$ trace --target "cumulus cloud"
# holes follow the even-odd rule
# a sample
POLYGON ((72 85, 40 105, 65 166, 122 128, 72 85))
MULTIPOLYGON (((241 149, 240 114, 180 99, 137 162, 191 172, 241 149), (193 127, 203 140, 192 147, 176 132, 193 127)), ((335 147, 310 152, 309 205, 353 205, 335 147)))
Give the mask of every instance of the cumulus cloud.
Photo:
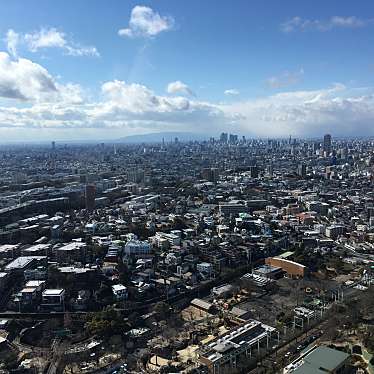
MULTIPOLYGON (((116 80, 107 82, 102 85, 102 91, 106 100, 97 108, 97 113, 111 111, 115 110, 117 114, 120 113, 127 115, 130 113, 142 116, 148 116, 152 113, 165 115, 169 113, 175 113, 182 112, 186 115, 193 112, 198 108, 203 107, 202 103, 191 101, 184 97, 178 96, 173 97, 157 95, 150 89, 143 85, 133 83, 129 84, 123 81, 116 80)), ((213 109, 213 104, 208 108, 213 109)))
POLYGON ((240 94, 239 90, 235 89, 228 89, 224 91, 224 94, 230 96, 236 96, 240 94))
MULTIPOLYGON (((102 85, 102 100, 95 102, 76 102, 72 103, 56 101, 50 103, 42 102, 36 102, 27 107, 20 108, 15 106, 0 107, 0 127, 19 128, 48 128, 69 129, 73 128, 80 129, 84 128, 99 129, 105 128, 112 129, 118 129, 122 128, 152 131, 170 129, 176 129, 180 127, 201 130, 210 131, 212 125, 224 128, 226 116, 220 108, 214 104, 189 100, 185 97, 156 95, 152 90, 143 85, 116 80, 107 82, 102 85)), ((65 85, 65 91, 70 97, 75 91, 76 87, 65 85)))
POLYGON ((145 6, 141 6, 137 5, 132 9, 128 28, 123 28, 118 31, 118 34, 123 37, 153 37, 162 32, 167 31, 173 28, 174 24, 174 19, 170 16, 163 16, 156 12, 152 8, 145 6))
POLYGON ((57 88, 53 79, 46 69, 39 65, 32 62, 32 61, 22 58, 16 61, 12 61, 9 55, 4 52, 0 52, 0 96, 4 98, 17 99, 26 101, 29 100, 38 100, 53 93, 57 92, 57 88))
POLYGON ((167 87, 167 92, 170 94, 181 94, 186 95, 195 96, 194 92, 190 89, 188 85, 180 81, 176 81, 169 83, 167 87))
POLYGON ((325 132, 330 132, 337 135, 357 136, 362 135, 374 135, 372 124, 374 119, 374 89, 361 91, 349 89, 339 83, 330 88, 312 91, 298 91, 281 93, 260 99, 237 103, 224 107, 225 112, 241 114, 240 124, 239 128, 254 135, 266 137, 286 136, 290 134, 301 137, 318 136, 325 132))
POLYGON ((374 19, 363 19, 353 16, 341 17, 343 16, 333 16, 327 20, 311 19, 307 19, 296 16, 280 24, 281 31, 288 33, 296 31, 319 31, 323 32, 331 30, 335 28, 361 28, 369 25, 373 23, 374 19))
POLYGON ((21 101, 39 102, 44 101, 62 100, 65 102, 81 102, 80 87, 74 84, 62 85, 56 82, 55 80, 44 67, 27 59, 21 58, 15 61, 11 59, 9 55, 5 52, 0 52, 0 97, 7 99, 15 99, 21 101))
POLYGON ((68 39, 65 33, 54 28, 43 28, 38 31, 30 33, 22 34, 16 33, 13 29, 8 30, 6 38, 8 52, 13 56, 17 58, 17 48, 21 45, 26 47, 30 52, 36 52, 41 49, 52 48, 60 48, 65 54, 73 56, 93 56, 98 57, 99 53, 96 47, 92 46, 83 46, 68 39))
POLYGON ((300 70, 293 72, 291 72, 287 71, 278 76, 273 76, 267 79, 266 82, 269 87, 275 89, 284 88, 298 83, 301 81, 304 74, 304 70, 300 68, 300 70))
POLYGON ((374 135, 374 88, 354 89, 338 84, 320 90, 283 92, 257 99, 236 101, 218 104, 184 96, 168 95, 160 95, 144 85, 116 80, 105 82, 101 87, 101 98, 90 102, 83 100, 80 86, 72 84, 60 84, 45 68, 26 59, 12 60, 6 52, 0 54, 0 97, 10 100, 0 102, 0 127, 4 129, 55 129, 54 131, 76 131, 77 137, 82 133, 77 129, 92 129, 93 133, 106 129, 107 137, 112 137, 114 133, 125 130, 131 133, 163 131, 190 131, 213 134, 225 131, 234 132, 256 137, 282 137, 290 135, 302 137, 317 136, 327 132, 337 135, 374 135), (22 107, 16 104, 21 101, 22 107))

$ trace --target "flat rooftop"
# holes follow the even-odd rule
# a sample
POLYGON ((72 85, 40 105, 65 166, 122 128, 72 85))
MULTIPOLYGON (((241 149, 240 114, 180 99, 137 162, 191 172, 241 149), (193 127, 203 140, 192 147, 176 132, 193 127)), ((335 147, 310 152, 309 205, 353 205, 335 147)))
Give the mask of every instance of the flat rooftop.
POLYGON ((293 373, 294 374, 325 374, 330 372, 334 372, 338 368, 348 359, 350 355, 344 352, 324 346, 319 346, 311 348, 309 351, 307 351, 296 360, 289 365, 284 369, 284 373, 287 374, 293 373))
POLYGON ((74 251, 80 248, 85 246, 86 244, 83 242, 73 242, 66 244, 58 248, 56 248, 56 251, 74 251))
POLYGON ((13 245, 11 244, 2 244, 4 245, 0 245, 0 253, 2 252, 6 253, 4 252, 16 250, 19 246, 18 244, 13 245))
POLYGON ((282 269, 281 267, 277 267, 269 265, 263 265, 253 270, 257 273, 266 274, 270 274, 274 272, 278 272, 282 271, 282 269))
POLYGON ((263 324, 260 321, 252 320, 244 325, 231 329, 227 334, 217 339, 200 349, 200 355, 213 363, 224 358, 227 353, 231 353, 237 350, 241 350, 244 348, 248 348, 252 346, 272 332, 277 330, 270 326, 263 324))
POLYGON ((47 290, 43 291, 43 296, 60 296, 64 293, 64 289, 45 289, 47 290))
POLYGON ((45 284, 46 282, 47 281, 37 280, 32 280, 28 281, 25 285, 25 287, 39 287, 41 285, 45 284))

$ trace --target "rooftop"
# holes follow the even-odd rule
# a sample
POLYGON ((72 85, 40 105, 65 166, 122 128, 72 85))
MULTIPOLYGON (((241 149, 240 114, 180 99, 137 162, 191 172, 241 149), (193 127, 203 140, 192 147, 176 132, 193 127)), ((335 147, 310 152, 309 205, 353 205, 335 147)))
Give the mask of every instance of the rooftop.
POLYGON ((6 271, 16 270, 20 270, 26 267, 34 260, 40 260, 46 258, 45 256, 21 256, 9 263, 5 268, 6 271))
POLYGON ((332 372, 337 369, 349 358, 349 354, 335 349, 330 348, 326 346, 315 346, 305 353, 292 363, 284 369, 284 373, 289 374, 289 373, 302 374, 314 374, 332 372))
POLYGON ((64 289, 45 289, 47 290, 43 291, 43 296, 60 296, 64 293, 64 289))
POLYGON ((224 357, 227 352, 237 350, 241 351, 244 348, 248 348, 267 336, 270 333, 276 330, 276 329, 272 327, 255 320, 252 320, 244 325, 232 329, 225 335, 202 347, 201 350, 200 355, 213 362, 220 360, 224 357))
POLYGON ((86 244, 83 242, 72 242, 67 244, 66 244, 56 249, 58 251, 73 251, 80 248, 85 246, 86 244))

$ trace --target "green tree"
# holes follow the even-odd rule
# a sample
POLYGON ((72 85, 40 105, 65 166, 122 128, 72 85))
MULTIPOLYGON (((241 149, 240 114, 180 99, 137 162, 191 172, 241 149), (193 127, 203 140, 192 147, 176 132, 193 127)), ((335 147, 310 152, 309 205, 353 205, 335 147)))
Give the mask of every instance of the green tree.
POLYGON ((128 321, 131 327, 133 328, 140 324, 140 316, 138 312, 134 311, 128 317, 128 321))
POLYGON ((170 305, 162 301, 161 301, 159 302, 158 302, 154 305, 153 310, 158 316, 159 318, 166 319, 170 314, 170 305))
POLYGON ((58 269, 54 266, 50 266, 48 269, 48 283, 50 286, 58 288, 59 287, 63 287, 65 278, 58 269))
POLYGON ((100 287, 96 294, 97 300, 102 303, 105 304, 111 302, 113 299, 113 292, 111 287, 104 283, 101 283, 100 287))
POLYGON ((127 330, 127 326, 122 316, 118 311, 111 307, 110 307, 100 312, 89 314, 86 324, 86 327, 91 334, 96 335, 103 337, 108 337, 114 335, 120 334, 127 330))
POLYGON ((128 285, 130 280, 130 271, 127 265, 120 259, 118 263, 118 267, 117 267, 119 274, 119 278, 120 282, 124 285, 128 285))

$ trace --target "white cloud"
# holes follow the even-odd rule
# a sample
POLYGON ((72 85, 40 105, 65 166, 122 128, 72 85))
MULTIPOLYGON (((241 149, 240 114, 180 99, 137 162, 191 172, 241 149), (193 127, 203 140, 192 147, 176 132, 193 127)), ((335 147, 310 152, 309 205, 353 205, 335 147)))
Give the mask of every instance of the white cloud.
POLYGON ((293 72, 291 72, 287 71, 278 76, 273 76, 267 79, 266 82, 269 87, 275 89, 284 88, 289 86, 294 85, 300 82, 304 74, 304 70, 300 68, 300 70, 293 72))
POLYGON ((282 32, 288 33, 296 31, 322 31, 320 32, 328 31, 335 28, 361 28, 369 25, 373 23, 374 19, 361 19, 357 17, 353 16, 341 17, 343 16, 333 16, 327 20, 311 19, 306 19, 296 16, 279 25, 282 32))
POLYGON ((224 94, 230 96, 236 96, 240 94, 239 90, 235 89, 228 89, 224 91, 224 94))
POLYGON ((167 92, 170 94, 181 94, 186 95, 195 96, 194 92, 190 89, 188 85, 180 81, 176 81, 169 83, 167 87, 167 92))
POLYGON ((24 100, 39 100, 43 97, 57 92, 57 88, 55 82, 46 69, 39 65, 29 60, 20 58, 18 61, 12 61, 7 53, 4 52, 0 52, 0 96, 4 98, 24 100))
POLYGON ((55 80, 44 67, 27 59, 21 58, 15 61, 11 59, 9 55, 5 52, 0 52, 0 98, 13 99, 26 102, 38 102, 58 100, 65 102, 81 102, 80 91, 80 86, 71 84, 65 85, 58 84, 55 80))
POLYGON ((113 138, 114 134, 147 132, 164 131, 190 131, 200 133, 217 134, 223 131, 229 131, 257 137, 284 137, 290 135, 302 137, 317 136, 329 132, 336 136, 347 135, 374 135, 374 87, 362 89, 353 89, 340 84, 318 90, 283 92, 258 99, 217 104, 179 96, 159 95, 144 85, 116 80, 103 83, 101 88, 102 94, 101 98, 91 102, 83 101, 80 86, 72 84, 60 84, 45 68, 26 59, 12 60, 6 52, 0 54, 0 101, 0 134, 6 135, 17 129, 31 129, 44 131, 62 131, 61 134, 71 134, 77 138, 85 136, 91 128, 91 134, 102 134, 108 138, 113 138))
POLYGON ((49 29, 42 29, 38 32, 25 34, 24 37, 30 51, 35 52, 42 48, 65 48, 67 42, 66 42, 64 33, 61 32, 54 28, 49 29))
POLYGON ((169 16, 162 16, 158 13, 154 11, 149 7, 137 5, 132 9, 128 28, 119 29, 118 33, 120 36, 127 37, 153 37, 162 32, 170 30, 174 25, 174 19, 169 16))
POLYGON ((150 89, 143 85, 133 83, 129 84, 123 81, 114 80, 114 81, 107 82, 102 85, 102 91, 106 100, 98 111, 102 110, 106 111, 109 107, 119 109, 123 114, 124 112, 143 115, 145 113, 168 113, 180 111, 185 111, 193 110, 192 102, 183 97, 170 97, 157 95, 150 89))
POLYGON ((22 35, 17 33, 12 30, 8 30, 6 40, 9 53, 15 57, 17 57, 17 49, 19 45, 25 46, 30 52, 36 52, 41 49, 52 48, 58 48, 64 51, 65 54, 75 56, 93 56, 98 57, 99 53, 95 46, 83 46, 69 40, 64 32, 60 31, 55 28, 41 28, 38 32, 28 33, 22 35))
POLYGON ((74 45, 76 46, 67 45, 65 48, 67 54, 71 56, 87 56, 100 57, 100 54, 95 46, 84 46, 74 45))
POLYGON ((337 135, 358 136, 374 135, 374 130, 372 125, 374 118, 374 89, 358 90, 349 89, 338 83, 330 88, 312 91, 298 91, 281 93, 260 99, 236 103, 223 107, 224 112, 240 114, 238 122, 240 130, 261 137, 272 137, 292 135, 302 137, 319 136, 325 132, 330 132, 337 135))
POLYGON ((9 29, 6 35, 5 42, 6 40, 7 49, 12 56, 17 57, 17 49, 19 42, 19 34, 14 31, 15 30, 9 29))
MULTIPOLYGON (((99 129, 103 128, 114 129, 123 128, 140 131, 172 130, 181 127, 195 129, 199 131, 210 131, 213 122, 215 126, 223 126, 223 118, 226 117, 218 106, 209 103, 192 101, 184 97, 176 96, 171 97, 157 95, 151 90, 145 86, 133 83, 129 84, 122 81, 111 81, 103 84, 102 89, 103 97, 101 101, 89 103, 85 102, 66 102, 57 100, 50 103, 42 102, 36 102, 27 107, 20 108, 15 106, 0 107, 0 127, 11 128, 39 128, 80 129, 84 128, 99 129)), ((77 87, 66 85, 63 92, 70 97, 77 87)), ((56 87, 57 92, 60 87, 56 87)))

